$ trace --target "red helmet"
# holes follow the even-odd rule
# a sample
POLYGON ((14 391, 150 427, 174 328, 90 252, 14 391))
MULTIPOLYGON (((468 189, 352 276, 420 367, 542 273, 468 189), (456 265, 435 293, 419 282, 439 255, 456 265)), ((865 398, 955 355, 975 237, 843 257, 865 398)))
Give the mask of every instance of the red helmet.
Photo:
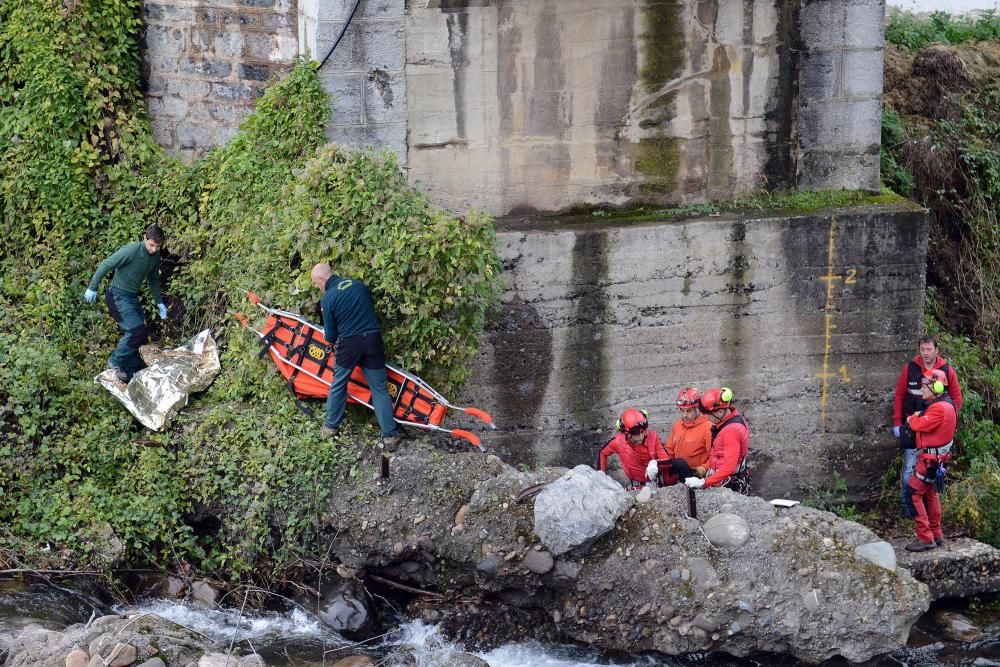
POLYGON ((637 409, 631 408, 624 411, 621 416, 617 421, 616 425, 619 431, 632 435, 635 435, 646 430, 648 426, 647 411, 643 409, 637 409))
POLYGON ((729 407, 733 398, 733 393, 731 389, 724 387, 715 387, 706 391, 702 396, 699 408, 702 413, 708 413, 720 409, 729 407))
POLYGON ((679 407, 696 407, 700 401, 700 395, 698 391, 695 387, 689 387, 681 390, 678 395, 676 401, 676 405, 679 407))

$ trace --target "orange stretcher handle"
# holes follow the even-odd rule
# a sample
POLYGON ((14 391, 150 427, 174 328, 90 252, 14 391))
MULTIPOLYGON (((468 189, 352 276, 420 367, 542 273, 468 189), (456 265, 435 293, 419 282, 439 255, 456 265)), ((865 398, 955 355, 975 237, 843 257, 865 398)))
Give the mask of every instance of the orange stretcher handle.
POLYGON ((242 325, 243 327, 248 328, 249 326, 248 321, 246 317, 242 312, 236 312, 232 314, 242 325))
POLYGON ((469 442, 474 446, 479 447, 480 445, 480 439, 474 434, 468 431, 459 429, 455 429, 450 432, 452 436, 463 439, 469 442))
POLYGON ((478 418, 484 422, 495 428, 491 415, 480 409, 472 407, 461 408, 465 413, 478 418))

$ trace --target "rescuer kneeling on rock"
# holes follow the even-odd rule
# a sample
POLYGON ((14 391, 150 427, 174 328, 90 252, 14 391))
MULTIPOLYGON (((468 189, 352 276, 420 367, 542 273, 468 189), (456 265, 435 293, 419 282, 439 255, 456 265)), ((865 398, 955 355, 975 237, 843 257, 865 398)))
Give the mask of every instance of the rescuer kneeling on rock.
POLYGON ((631 408, 624 411, 616 423, 618 432, 602 449, 599 456, 599 469, 609 475, 629 490, 642 486, 648 481, 656 480, 658 472, 657 461, 668 458, 657 432, 648 428, 647 411, 631 408))
POLYGON ((916 437, 917 462, 914 473, 907 483, 906 498, 914 517, 917 539, 905 546, 908 551, 925 551, 944 544, 939 493, 943 488, 945 466, 952 458, 951 452, 957 421, 957 409, 951 398, 945 394, 948 384, 947 373, 936 368, 929 376, 921 380, 922 396, 927 405, 924 411, 915 413, 906 419, 916 437))
POLYGON ((712 425, 712 443, 707 472, 705 478, 689 477, 685 479, 685 484, 691 488, 724 486, 745 495, 749 495, 751 484, 751 477, 747 456, 750 445, 750 439, 748 427, 744 419, 732 405, 733 393, 731 389, 723 387, 708 389, 700 400, 699 409, 712 425))

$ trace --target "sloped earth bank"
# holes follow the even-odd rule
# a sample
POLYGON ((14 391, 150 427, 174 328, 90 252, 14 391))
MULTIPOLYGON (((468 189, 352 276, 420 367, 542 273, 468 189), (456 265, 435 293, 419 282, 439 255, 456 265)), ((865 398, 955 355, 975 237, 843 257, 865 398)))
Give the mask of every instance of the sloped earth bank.
POLYGON ((552 554, 535 533, 533 502, 516 503, 520 491, 537 483, 555 480, 568 471, 559 467, 521 473, 492 456, 465 453, 447 455, 421 444, 410 444, 392 458, 389 480, 368 481, 336 489, 326 520, 333 539, 328 552, 341 563, 338 572, 362 579, 376 577, 437 593, 441 597, 416 596, 407 613, 441 625, 446 635, 483 648, 521 639, 568 640, 623 653, 658 652, 670 654, 721 651, 741 657, 759 652, 787 653, 812 664, 838 654, 857 662, 904 647, 911 626, 929 606, 928 589, 902 569, 887 569, 856 555, 856 547, 880 543, 880 538, 862 526, 810 508, 778 509, 758 498, 740 496, 723 489, 698 492, 698 520, 687 518, 687 489, 672 487, 625 511, 616 528, 581 553, 552 554), (734 515, 749 529, 727 546, 710 543, 702 523, 719 514, 734 515))

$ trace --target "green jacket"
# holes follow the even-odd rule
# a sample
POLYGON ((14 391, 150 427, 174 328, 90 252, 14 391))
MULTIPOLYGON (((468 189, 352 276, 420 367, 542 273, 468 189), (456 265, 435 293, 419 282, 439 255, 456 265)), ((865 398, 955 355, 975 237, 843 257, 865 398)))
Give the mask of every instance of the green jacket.
POLYGON ((115 271, 110 286, 133 294, 139 294, 143 280, 147 281, 152 296, 156 304, 163 303, 160 291, 159 276, 160 252, 149 254, 142 240, 123 246, 113 254, 100 263, 89 284, 89 289, 96 292, 102 280, 111 270, 115 271))

